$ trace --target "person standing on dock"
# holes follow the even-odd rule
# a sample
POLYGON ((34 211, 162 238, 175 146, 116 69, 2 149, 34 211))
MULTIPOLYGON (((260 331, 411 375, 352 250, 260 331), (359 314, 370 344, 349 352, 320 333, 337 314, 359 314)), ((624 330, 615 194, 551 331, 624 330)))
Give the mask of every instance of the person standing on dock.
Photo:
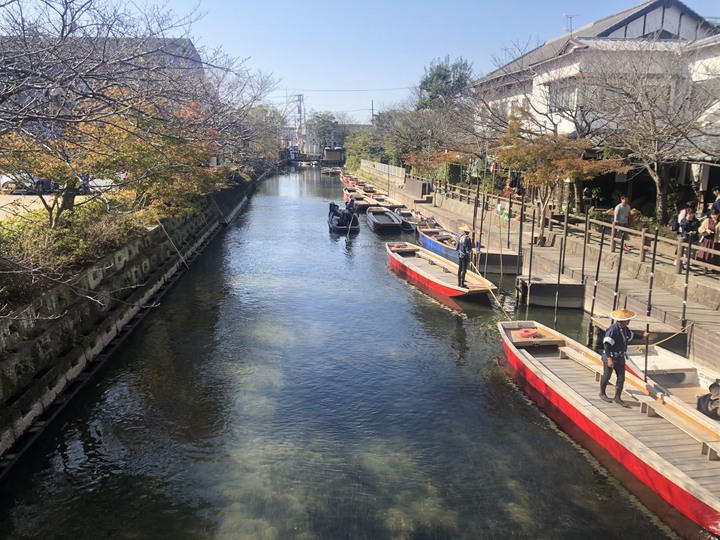
POLYGON ((720 186, 716 186, 712 188, 712 193, 715 198, 710 209, 710 210, 714 209, 719 211, 720 213, 720 186))
POLYGON ((459 263, 458 266, 458 287, 465 287, 465 278, 470 257, 472 253, 472 241, 469 235, 471 231, 470 226, 464 225, 459 228, 463 234, 457 239, 456 248, 459 263))
MULTIPOLYGON (((615 207, 614 212, 614 220, 615 224, 624 227, 628 227, 630 218, 631 207, 628 203, 629 200, 627 195, 622 195, 620 201, 620 203, 615 207)), ((629 248, 625 244, 624 249, 626 250, 629 248)), ((622 232, 621 237, 626 233, 622 232)))
POLYGON ((619 309, 612 312, 610 317, 616 321, 606 330, 603 342, 604 351, 602 357, 604 369, 600 384, 600 398, 607 402, 614 402, 624 407, 630 407, 621 398, 625 377, 626 352, 628 344, 633 338, 634 334, 628 327, 630 320, 637 316, 634 311, 627 309, 619 309), (616 373, 616 389, 614 399, 610 399, 606 394, 606 389, 613 371, 616 373))

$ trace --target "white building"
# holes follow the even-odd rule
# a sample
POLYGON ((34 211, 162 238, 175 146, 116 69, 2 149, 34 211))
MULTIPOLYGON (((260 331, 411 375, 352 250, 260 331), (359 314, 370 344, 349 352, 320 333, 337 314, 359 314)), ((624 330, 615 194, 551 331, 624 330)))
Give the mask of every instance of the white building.
MULTIPOLYGON (((720 167, 713 166, 720 161, 720 145, 701 133, 720 133, 720 27, 677 0, 649 0, 632 8, 610 16, 548 41, 474 82, 473 88, 478 99, 478 122, 488 135, 496 137, 502 133, 509 117, 518 107, 528 112, 526 122, 536 132, 589 136, 597 145, 603 145, 603 139, 621 131, 619 120, 623 113, 626 118, 639 120, 644 112, 634 100, 621 92, 622 84, 644 85, 651 94, 648 99, 670 118, 671 114, 690 125, 693 121, 700 127, 693 143, 677 141, 669 142, 678 154, 677 158, 666 148, 665 161, 674 186, 698 182, 704 191, 720 182, 720 167), (691 118, 687 104, 699 102, 697 92, 705 92, 704 109, 691 118), (611 102, 618 114, 614 120, 608 112, 611 102)), ((675 120, 663 120, 666 126, 675 120)))

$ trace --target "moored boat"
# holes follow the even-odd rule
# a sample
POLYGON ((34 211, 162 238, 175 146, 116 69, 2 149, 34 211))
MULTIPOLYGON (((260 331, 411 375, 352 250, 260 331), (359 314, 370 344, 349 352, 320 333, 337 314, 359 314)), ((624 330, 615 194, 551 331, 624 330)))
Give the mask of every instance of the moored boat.
POLYGON ((382 194, 374 193, 371 198, 375 201, 377 205, 393 210, 404 207, 404 204, 386 195, 382 194))
POLYGON ((350 186, 345 186, 347 187, 343 187, 343 198, 345 203, 349 202, 351 198, 356 198, 361 200, 365 197, 355 188, 350 186))
POLYGON ((596 455, 613 458, 613 468, 627 470, 667 503, 702 527, 715 534, 720 533, 720 437, 716 422, 683 403, 650 378, 647 382, 627 370, 623 399, 632 406, 626 408, 600 399, 597 379, 603 368, 598 354, 566 336, 534 321, 507 321, 498 324, 507 361, 503 366, 526 392, 544 411, 596 455))
POLYGON ((437 225, 430 227, 417 226, 419 241, 424 248, 453 261, 457 262, 458 258, 457 256, 456 245, 459 235, 437 225))
POLYGON ((345 185, 350 186, 354 186, 357 180, 356 178, 351 175, 347 174, 341 174, 341 180, 345 185))
POLYGON ((427 224, 426 218, 421 214, 404 206, 402 206, 393 210, 401 218, 402 222, 401 229, 406 232, 414 232, 418 225, 423 224, 427 224))
POLYGON ((439 295, 448 298, 465 300, 484 299, 489 293, 493 293, 498 289, 494 284, 479 274, 468 271, 465 280, 467 287, 461 287, 457 285, 457 275, 458 265, 415 244, 402 242, 390 242, 385 244, 390 268, 401 277, 409 282, 434 296, 439 295))
POLYGON ((381 233, 390 232, 397 232, 401 231, 402 221, 399 216, 389 209, 379 206, 370 206, 366 211, 368 226, 375 232, 381 233))

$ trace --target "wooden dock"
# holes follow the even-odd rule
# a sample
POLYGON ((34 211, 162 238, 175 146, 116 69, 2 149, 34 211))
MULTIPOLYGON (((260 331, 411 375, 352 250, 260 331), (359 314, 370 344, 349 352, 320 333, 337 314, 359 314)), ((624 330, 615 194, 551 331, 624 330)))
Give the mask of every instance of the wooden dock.
MULTIPOLYGON (((478 253, 475 255, 479 272, 483 274, 487 273, 500 274, 516 275, 518 270, 518 255, 517 251, 508 250, 496 248, 489 248, 481 247, 478 253)), ((522 259, 519 267, 522 272, 522 259)))
POLYGON ((519 299, 524 303, 537 306, 554 307, 557 299, 558 307, 582 309, 584 303, 585 285, 578 281, 561 275, 558 292, 558 275, 551 276, 545 275, 534 276, 530 279, 525 275, 516 277, 516 291, 519 299))

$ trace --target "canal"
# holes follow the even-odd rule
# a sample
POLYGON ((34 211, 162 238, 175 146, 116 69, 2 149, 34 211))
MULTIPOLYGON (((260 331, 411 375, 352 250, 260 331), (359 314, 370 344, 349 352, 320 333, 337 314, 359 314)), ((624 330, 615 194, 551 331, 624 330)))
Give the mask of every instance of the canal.
MULTIPOLYGON (((448 309, 388 271, 384 242, 402 237, 378 237, 362 221, 360 234, 350 239, 329 233, 326 221, 328 202, 343 199, 340 179, 321 175, 318 168, 307 168, 265 180, 242 215, 214 239, 190 270, 111 359, 100 380, 79 395, 0 489, 0 538, 266 538, 270 539, 405 538, 663 538, 675 535, 584 450, 565 435, 522 394, 497 363, 502 352, 496 325, 506 315, 490 301, 463 313, 448 309)), ((559 315, 558 329, 583 342, 588 320, 580 311, 569 310, 559 315)), ((498 297, 511 316, 525 319, 525 311, 515 314, 511 277, 498 297)), ((531 310, 530 317, 552 325, 553 310, 531 310)))

